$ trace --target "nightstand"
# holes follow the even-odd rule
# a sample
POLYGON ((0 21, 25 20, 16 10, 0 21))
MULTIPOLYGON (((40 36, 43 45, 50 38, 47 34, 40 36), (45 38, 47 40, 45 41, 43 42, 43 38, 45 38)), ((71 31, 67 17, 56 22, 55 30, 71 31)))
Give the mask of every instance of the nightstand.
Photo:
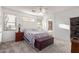
POLYGON ((25 38, 23 38, 24 36, 24 32, 16 32, 16 37, 15 41, 18 42, 16 41, 21 41, 25 38))

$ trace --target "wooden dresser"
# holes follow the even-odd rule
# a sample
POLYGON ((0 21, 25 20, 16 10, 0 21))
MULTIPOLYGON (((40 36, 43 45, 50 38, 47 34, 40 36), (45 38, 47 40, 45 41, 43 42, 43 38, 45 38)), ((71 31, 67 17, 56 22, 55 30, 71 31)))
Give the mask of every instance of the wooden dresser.
POLYGON ((18 41, 22 41, 23 40, 24 32, 16 32, 16 37, 15 41, 17 42, 18 41))
POLYGON ((79 53, 79 38, 78 40, 74 39, 72 39, 71 42, 71 52, 74 53, 79 53))

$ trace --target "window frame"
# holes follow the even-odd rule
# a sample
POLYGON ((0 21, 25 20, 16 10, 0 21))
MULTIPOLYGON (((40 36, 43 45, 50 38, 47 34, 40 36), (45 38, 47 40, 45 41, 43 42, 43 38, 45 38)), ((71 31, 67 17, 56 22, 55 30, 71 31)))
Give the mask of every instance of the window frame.
POLYGON ((4 18, 4 24, 3 22, 4 26, 4 31, 16 31, 17 30, 16 25, 16 20, 17 22, 16 18, 17 16, 15 14, 7 13, 2 14, 4 15, 3 20, 4 18), (15 22, 7 22, 7 24, 10 23, 14 23, 15 25, 15 29, 10 29, 12 28, 8 29, 7 28, 5 21, 6 22, 5 16, 6 17, 8 15, 14 15, 15 17, 15 22))
POLYGON ((59 28, 67 30, 70 30, 70 26, 67 24, 59 24, 59 26, 58 24, 59 28))
POLYGON ((35 19, 31 18, 33 17, 26 16, 21 17, 23 18, 23 22, 35 22, 35 19), (25 19, 26 19, 26 20, 25 21, 25 19))

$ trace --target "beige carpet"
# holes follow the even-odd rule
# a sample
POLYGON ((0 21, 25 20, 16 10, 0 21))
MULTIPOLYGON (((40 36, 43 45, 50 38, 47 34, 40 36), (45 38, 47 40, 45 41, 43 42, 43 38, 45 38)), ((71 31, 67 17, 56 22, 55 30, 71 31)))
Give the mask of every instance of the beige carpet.
POLYGON ((41 51, 36 50, 38 49, 33 48, 27 43, 25 41, 15 42, 8 42, 0 44, 0 53, 70 53, 70 49, 71 51, 70 47, 71 49, 70 45, 71 47, 70 42, 70 41, 63 40, 53 39, 55 40, 54 44, 52 44, 41 51))

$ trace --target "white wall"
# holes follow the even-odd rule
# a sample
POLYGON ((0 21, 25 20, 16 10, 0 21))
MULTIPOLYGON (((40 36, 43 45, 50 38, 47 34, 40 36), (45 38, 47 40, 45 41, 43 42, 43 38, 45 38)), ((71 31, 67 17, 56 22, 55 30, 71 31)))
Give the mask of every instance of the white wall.
POLYGON ((2 9, 0 5, 0 25, 2 25, 2 17, 1 19, 2 9))
POLYGON ((15 40, 15 31, 4 31, 3 33, 3 37, 2 42, 13 41, 15 40))
POLYGON ((79 17, 79 8, 74 8, 72 9, 64 10, 64 11, 54 14, 55 18, 54 16, 54 36, 57 38, 65 40, 70 40, 70 30, 66 30, 66 29, 59 28, 59 24, 65 24, 70 25, 70 18, 73 17, 79 17))
POLYGON ((23 26, 21 26, 25 29, 37 29, 38 27, 37 28, 37 23, 35 22, 23 22, 23 26))
POLYGON ((42 27, 46 32, 48 30, 47 25, 47 17, 48 19, 47 15, 44 15, 43 18, 42 23, 42 27))
POLYGON ((0 5, 0 43, 2 40, 2 19, 1 15, 2 13, 2 9, 0 5))

